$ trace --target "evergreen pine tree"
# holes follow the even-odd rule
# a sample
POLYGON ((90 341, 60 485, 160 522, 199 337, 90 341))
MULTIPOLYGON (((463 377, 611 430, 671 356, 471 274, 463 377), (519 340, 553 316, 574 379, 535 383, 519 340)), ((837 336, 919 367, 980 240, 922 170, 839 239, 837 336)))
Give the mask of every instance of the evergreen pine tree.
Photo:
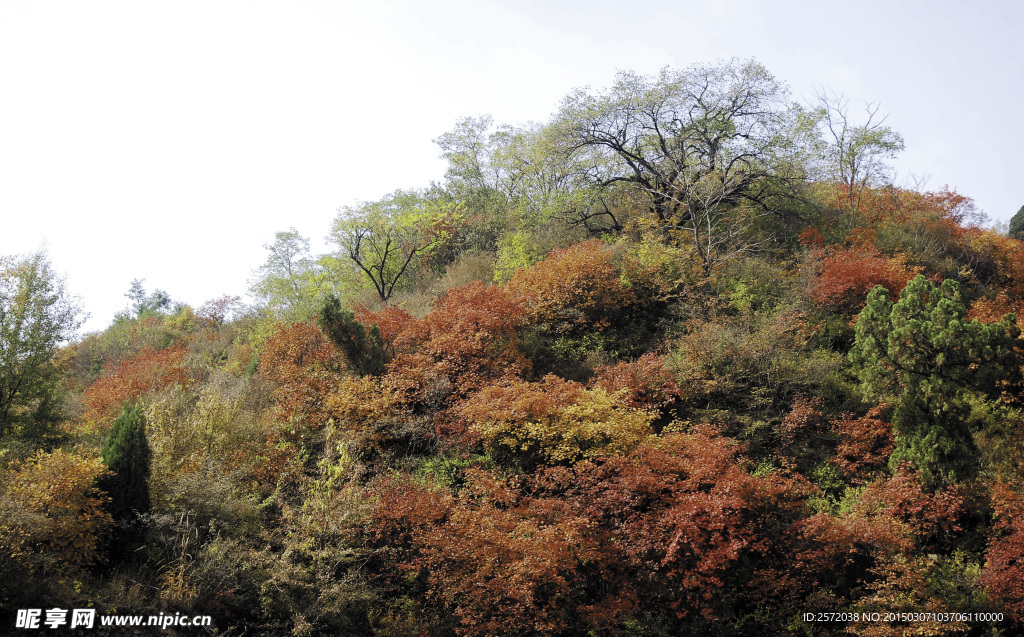
POLYGON ((1024 207, 1023 205, 1010 220, 1008 230, 1008 236, 1019 239, 1024 238, 1024 211, 1024 207))
POLYGON ((146 435, 146 421, 141 405, 126 404, 112 427, 102 451, 102 459, 112 473, 101 485, 111 498, 111 515, 117 523, 132 522, 138 513, 147 513, 150 509, 149 481, 151 469, 151 452, 146 435))
POLYGON ((386 370, 387 358, 378 326, 373 325, 368 329, 354 318, 354 314, 351 310, 343 309, 338 298, 330 294, 325 300, 319 311, 318 322, 321 329, 343 352, 351 369, 356 373, 362 375, 382 375, 386 370))
POLYGON ((907 285, 896 303, 891 303, 888 291, 878 285, 870 294, 856 324, 856 341, 850 353, 850 360, 866 395, 873 400, 892 404, 897 446, 890 458, 893 468, 906 461, 914 466, 925 484, 933 488, 971 478, 976 472, 978 451, 967 423, 970 410, 968 393, 975 392, 994 398, 1021 366, 1013 347, 1019 335, 1014 314, 1006 315, 1000 323, 988 324, 965 320, 966 308, 957 282, 947 279, 939 288, 920 275, 907 285))

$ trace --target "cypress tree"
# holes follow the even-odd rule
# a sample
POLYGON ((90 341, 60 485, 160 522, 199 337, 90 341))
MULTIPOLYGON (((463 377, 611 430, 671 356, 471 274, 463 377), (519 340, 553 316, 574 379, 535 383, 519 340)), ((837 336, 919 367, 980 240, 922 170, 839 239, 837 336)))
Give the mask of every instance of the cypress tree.
POLYGON ((111 515, 117 523, 132 522, 138 513, 147 513, 150 509, 149 481, 152 455, 146 435, 146 421, 141 405, 133 405, 126 403, 112 427, 102 451, 102 458, 111 473, 101 486, 111 498, 111 515))

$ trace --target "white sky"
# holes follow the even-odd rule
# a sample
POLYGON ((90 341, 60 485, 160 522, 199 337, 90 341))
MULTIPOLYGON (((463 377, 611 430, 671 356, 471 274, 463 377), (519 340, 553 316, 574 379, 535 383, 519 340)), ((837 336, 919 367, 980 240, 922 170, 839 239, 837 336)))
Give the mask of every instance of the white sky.
POLYGON ((86 329, 102 329, 127 302, 124 294, 135 277, 195 306, 225 293, 243 295, 275 232, 293 226, 320 246, 338 207, 441 179, 444 166, 432 141, 463 116, 491 114, 496 121, 517 124, 549 118, 567 92, 578 86, 606 87, 618 68, 647 72, 734 57, 755 57, 802 99, 824 84, 853 98, 878 101, 908 145, 896 166, 902 179, 926 175, 928 188, 955 187, 996 220, 1007 220, 1024 202, 1024 136, 1018 122, 1024 99, 1024 2, 757 0, 718 1, 658 0, 632 5, 616 0, 303 1, 0 0, 0 254, 27 254, 45 243, 53 261, 92 316, 86 329))

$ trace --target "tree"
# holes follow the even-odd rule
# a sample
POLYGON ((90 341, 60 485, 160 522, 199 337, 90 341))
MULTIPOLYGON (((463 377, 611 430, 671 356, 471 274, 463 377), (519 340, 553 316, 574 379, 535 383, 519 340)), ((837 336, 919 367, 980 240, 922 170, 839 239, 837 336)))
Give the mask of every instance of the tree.
POLYGON ((0 562, 0 571, 5 577, 21 573, 3 572, 6 558, 13 558, 19 572, 40 557, 54 559, 65 565, 84 567, 97 563, 101 559, 100 547, 114 522, 104 508, 109 499, 96 486, 108 473, 100 459, 58 449, 50 453, 40 452, 0 475, 0 562))
POLYGON ((342 308, 339 299, 333 295, 329 295, 322 304, 318 317, 318 324, 323 332, 342 350, 351 369, 358 374, 380 376, 386 371, 386 354, 378 325, 371 325, 369 329, 354 318, 354 312, 342 308))
POLYGON ((290 320, 305 320, 315 314, 318 303, 325 294, 345 289, 343 273, 334 257, 324 256, 317 258, 311 254, 308 239, 304 237, 293 227, 287 231, 275 233, 275 242, 264 246, 269 252, 266 263, 257 270, 256 280, 251 283, 250 288, 255 296, 262 299, 274 310, 290 320))
POLYGON ((998 482, 992 490, 995 522, 986 557, 986 566, 981 578, 981 582, 996 601, 1000 602, 1012 621, 1018 624, 1024 623, 1024 561, 1020 557, 1024 552, 1024 504, 1020 495, 1007 485, 998 482))
POLYGON ((666 359, 653 352, 647 352, 634 362, 622 362, 608 366, 598 366, 595 370, 595 375, 590 384, 592 388, 599 387, 613 396, 619 403, 631 408, 644 409, 662 409, 679 400, 682 392, 672 375, 665 367, 666 359))
MULTIPOLYGON (((512 298, 499 286, 487 286, 478 281, 450 289, 440 298, 435 300, 433 309, 419 321, 407 320, 392 342, 396 354, 390 364, 394 379, 402 379, 407 388, 423 391, 431 384, 439 381, 449 385, 450 399, 460 398, 504 379, 515 378, 529 369, 530 363, 518 349, 517 330, 523 323, 523 310, 519 302, 512 298)), ((391 329, 381 325, 386 339, 391 329)))
POLYGON ((113 425, 102 451, 102 459, 112 473, 101 481, 101 486, 111 497, 111 514, 116 522, 131 522, 138 513, 147 513, 150 509, 149 481, 152 455, 146 434, 146 419, 141 405, 126 403, 113 425))
POLYGON ((855 419, 850 413, 832 421, 832 430, 838 439, 833 462, 852 484, 862 484, 878 469, 884 467, 893 449, 893 435, 891 425, 882 418, 883 406, 876 406, 861 417, 855 419))
POLYGON ((806 484, 777 472, 753 476, 744 465, 741 446, 706 425, 695 425, 691 434, 672 433, 648 439, 631 453, 593 464, 581 464, 563 478, 566 499, 575 504, 574 511, 586 518, 602 539, 600 566, 605 577, 600 588, 633 598, 631 613, 635 618, 662 616, 680 630, 665 634, 738 634, 771 633, 763 628, 715 630, 706 622, 717 617, 736 627, 744 601, 797 593, 792 570, 794 552, 786 549, 796 522, 805 515, 806 484))
POLYGON ((884 124, 886 116, 879 117, 879 105, 875 103, 865 103, 866 120, 860 124, 854 124, 849 113, 849 99, 841 94, 823 90, 817 94, 818 107, 816 112, 820 129, 826 139, 823 153, 827 175, 845 186, 850 212, 859 212, 861 205, 861 194, 865 188, 888 181, 890 169, 884 160, 893 158, 904 149, 903 137, 884 124))
POLYGON ((794 121, 792 109, 785 102, 787 89, 756 62, 731 62, 715 66, 695 66, 682 71, 664 70, 654 79, 620 71, 614 86, 604 94, 592 95, 581 89, 565 99, 560 115, 572 152, 588 156, 591 175, 600 187, 629 183, 648 195, 652 212, 661 227, 690 235, 699 262, 707 275, 716 262, 729 254, 729 247, 749 247, 739 238, 747 225, 737 209, 740 203, 754 204, 762 210, 770 206, 774 177, 780 175, 787 146, 794 138, 780 133, 794 121))
POLYGON ((104 429, 122 408, 126 401, 135 401, 150 393, 177 385, 186 388, 196 377, 194 371, 189 369, 187 359, 189 351, 185 344, 173 348, 158 350, 147 347, 133 356, 125 357, 104 369, 100 377, 88 386, 81 396, 86 410, 81 419, 86 429, 104 429))
POLYGON ((344 377, 343 372, 346 366, 343 356, 315 325, 312 321, 290 324, 276 325, 259 358, 259 368, 261 376, 275 383, 276 411, 283 422, 298 421, 303 422, 314 428, 323 427, 333 417, 327 401, 344 377))
POLYGON ((125 295, 132 301, 131 311, 138 319, 144 316, 153 315, 171 309, 172 305, 172 300, 168 293, 162 290, 158 289, 147 295, 143 285, 145 279, 133 279, 129 292, 125 295))
POLYGON ((653 433, 650 424, 655 416, 654 411, 622 407, 608 391, 598 387, 588 389, 577 383, 549 375, 538 383, 516 381, 485 387, 460 404, 456 411, 467 421, 489 451, 497 457, 528 468, 541 464, 575 464, 585 460, 628 454, 653 433))
POLYGON ((909 280, 922 270, 920 266, 908 267, 905 255, 888 256, 883 254, 868 240, 855 240, 851 248, 831 247, 821 261, 821 272, 809 288, 809 295, 812 300, 825 307, 835 307, 854 312, 860 308, 866 293, 877 285, 881 285, 895 294, 902 290, 909 280))
POLYGON ((219 328, 242 308, 241 299, 239 296, 225 294, 215 299, 207 300, 197 311, 195 315, 210 327, 219 328))
POLYGON ((600 331, 608 328, 622 308, 636 301, 631 292, 624 284, 613 263, 614 252, 598 239, 551 251, 546 259, 516 273, 507 286, 511 296, 524 302, 528 323, 546 323, 554 333, 565 334, 594 329, 600 331))
POLYGON ((385 302, 389 300, 414 259, 426 252, 431 245, 424 240, 418 223, 427 210, 429 202, 417 193, 397 191, 378 202, 367 203, 357 207, 343 207, 334 222, 330 237, 341 247, 343 255, 348 257, 369 279, 380 299, 385 302))
POLYGON ((1015 238, 1021 238, 1021 234, 1024 233, 1024 207, 1023 205, 1010 220, 1008 230, 1008 236, 1015 238))
POLYGON ((0 258, 0 436, 15 433, 29 434, 31 429, 55 420, 60 379, 58 366, 55 359, 57 346, 71 338, 82 322, 80 310, 75 301, 65 290, 64 281, 54 273, 46 254, 41 251, 23 258, 0 258))
POLYGON ((595 571, 601 555, 588 518, 573 512, 570 506, 552 499, 530 497, 508 482, 480 470, 467 470, 467 486, 457 499, 447 493, 391 478, 381 481, 376 488, 378 502, 368 526, 372 544, 397 554, 397 571, 407 577, 419 571, 425 580, 418 600, 423 607, 452 617, 454 633, 464 637, 483 637, 500 634, 543 635, 589 634, 600 621, 600 611, 594 609, 588 596, 603 598, 607 593, 590 590, 586 585, 587 571, 595 571))
POLYGON ((433 140, 442 150, 441 157, 449 162, 445 177, 447 189, 460 201, 464 201, 475 211, 488 211, 497 206, 505 206, 512 202, 516 195, 517 176, 502 165, 500 157, 514 131, 510 126, 501 126, 492 133, 493 120, 489 115, 477 118, 467 117, 457 121, 455 128, 433 140))
POLYGON ((1019 370, 1020 362, 1014 348, 1020 335, 1014 314, 1006 315, 1000 323, 986 324, 965 319, 966 309, 958 283, 948 279, 938 287, 919 274, 903 290, 898 301, 893 303, 886 289, 878 285, 872 290, 856 323, 856 339, 849 358, 867 396, 879 402, 888 402, 894 406, 892 421, 896 435, 896 447, 889 464, 895 469, 905 461, 913 465, 928 488, 959 482, 974 475, 977 461, 977 448, 967 424, 969 393, 976 392, 995 399, 1019 370))
MULTIPOLYGON (((506 125, 493 126, 493 121, 489 116, 461 119, 454 129, 435 140, 442 150, 442 158, 449 161, 444 183, 446 191, 457 200, 465 203, 471 212, 489 214, 494 228, 510 229, 520 225, 542 223, 557 215, 571 225, 581 225, 593 234, 608 231, 620 231, 622 227, 606 196, 587 183, 585 165, 577 161, 567 149, 563 128, 557 122, 553 125, 532 124, 519 128, 506 125)), ((477 248, 491 249, 485 242, 478 242, 477 248)))

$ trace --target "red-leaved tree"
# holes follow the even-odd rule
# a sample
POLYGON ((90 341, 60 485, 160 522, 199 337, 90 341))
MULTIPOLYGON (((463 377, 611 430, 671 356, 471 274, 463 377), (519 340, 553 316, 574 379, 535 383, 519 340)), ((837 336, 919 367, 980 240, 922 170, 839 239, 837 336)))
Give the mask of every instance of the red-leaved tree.
POLYGON ((613 316, 634 300, 630 289, 624 286, 613 263, 610 248, 598 240, 592 240, 554 251, 543 261, 516 273, 507 286, 510 294, 525 305, 527 322, 531 324, 545 324, 555 333, 569 333, 582 328, 602 330, 608 327, 613 316))
POLYGON ((284 420, 301 419, 311 427, 322 427, 332 416, 327 400, 342 379, 346 365, 343 356, 312 322, 278 326, 267 341, 259 360, 260 375, 276 384, 274 394, 279 417, 284 420))
POLYGON ((522 322, 522 306, 498 286, 488 286, 480 282, 472 283, 448 290, 446 294, 435 302, 434 308, 420 321, 408 321, 396 331, 390 324, 382 328, 382 337, 394 347, 395 354, 389 366, 389 374, 395 386, 403 386, 415 399, 421 399, 428 388, 447 382, 454 397, 461 397, 499 380, 517 377, 529 368, 529 362, 518 349, 516 329, 522 322))
POLYGON ((196 373, 187 366, 188 346, 182 345, 174 348, 161 350, 146 348, 135 355, 117 362, 103 372, 83 393, 82 400, 87 409, 82 419, 87 429, 103 429, 110 426, 126 401, 138 399, 148 394, 173 385, 187 386, 196 379, 196 373))

